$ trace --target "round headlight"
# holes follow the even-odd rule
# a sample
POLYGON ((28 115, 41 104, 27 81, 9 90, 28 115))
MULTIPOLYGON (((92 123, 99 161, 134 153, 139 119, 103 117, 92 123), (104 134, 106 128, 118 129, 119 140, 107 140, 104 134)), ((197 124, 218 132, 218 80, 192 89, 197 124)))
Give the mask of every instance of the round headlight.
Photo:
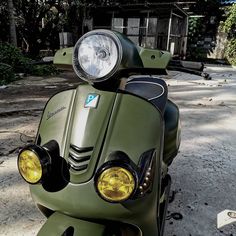
POLYGON ((97 190, 102 198, 105 200, 112 202, 121 202, 127 200, 133 193, 135 189, 136 183, 134 175, 127 169, 122 167, 110 167, 102 172, 99 176, 96 182, 96 186, 97 190))
POLYGON ((25 181, 31 184, 36 184, 42 181, 45 176, 47 176, 49 168, 51 161, 51 159, 49 155, 45 149, 39 146, 35 145, 29 145, 20 152, 18 156, 18 160, 17 165, 18 163, 18 169, 21 175, 25 181))
POLYGON ((122 49, 121 44, 118 38, 115 34, 110 31, 102 30, 96 30, 87 33, 79 39, 74 48, 73 57, 73 67, 77 75, 81 78, 89 82, 100 82, 106 80, 115 73, 120 65, 122 56, 122 49))
POLYGON ((21 152, 18 158, 18 165, 19 171, 22 176, 25 180, 26 181, 32 184, 38 183, 41 180, 43 171, 42 166, 38 157, 37 154, 30 150, 25 150, 21 152))

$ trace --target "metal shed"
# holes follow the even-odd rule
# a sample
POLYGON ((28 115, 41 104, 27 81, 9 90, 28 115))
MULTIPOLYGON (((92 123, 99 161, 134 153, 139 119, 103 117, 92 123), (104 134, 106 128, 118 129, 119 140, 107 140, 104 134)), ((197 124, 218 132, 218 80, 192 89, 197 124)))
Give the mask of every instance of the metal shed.
POLYGON ((103 7, 98 6, 91 10, 90 14, 92 18, 85 20, 84 25, 87 30, 103 28, 115 30, 125 34, 136 44, 145 47, 152 48, 156 48, 169 51, 175 56, 185 59, 187 47, 188 21, 188 10, 190 5, 196 3, 196 1, 169 1, 171 2, 157 1, 159 2, 128 4, 120 4, 103 7))

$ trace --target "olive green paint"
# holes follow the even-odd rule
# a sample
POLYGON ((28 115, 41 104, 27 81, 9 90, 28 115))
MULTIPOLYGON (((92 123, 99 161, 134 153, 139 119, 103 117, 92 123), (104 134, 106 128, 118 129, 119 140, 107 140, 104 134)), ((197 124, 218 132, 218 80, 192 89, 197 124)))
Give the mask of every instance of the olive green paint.
POLYGON ((84 156, 92 154, 87 171, 82 174, 78 174, 74 171, 73 173, 71 170, 71 182, 75 183, 79 183, 87 181, 93 176, 94 170, 96 164, 99 157, 99 154, 109 120, 115 98, 116 94, 111 92, 107 92, 98 90, 88 85, 82 85, 77 88, 73 111, 73 116, 71 130, 71 135, 67 138, 70 140, 70 144, 74 145, 80 148, 93 147, 93 152, 87 153, 83 153, 84 156), (96 94, 100 96, 97 107, 95 108, 86 108, 84 107, 86 99, 89 94, 96 94))
POLYGON ((53 63, 55 64, 72 65, 72 59, 73 47, 68 47, 70 48, 66 48, 60 49, 55 53, 53 63))
MULTIPOLYGON (((74 177, 72 172, 71 174, 72 181, 65 188, 60 191, 51 193, 43 189, 42 185, 31 185, 30 188, 32 196, 36 203, 44 206, 57 212, 61 212, 67 215, 77 218, 106 220, 111 220, 125 222, 131 224, 136 224, 147 236, 157 235, 156 212, 158 200, 160 197, 160 179, 162 158, 163 130, 163 123, 161 115, 155 107, 148 102, 140 98, 126 94, 118 94, 99 91, 102 106, 104 110, 99 110, 99 104, 96 110, 90 107, 89 116, 85 116, 85 122, 86 132, 94 134, 93 138, 87 134, 81 139, 77 140, 75 134, 78 127, 73 125, 79 116, 84 109, 82 105, 86 98, 88 92, 92 93, 96 92, 93 87, 86 85, 77 89, 76 96, 74 90, 68 93, 68 101, 73 104, 72 112, 77 114, 64 114, 68 119, 70 130, 64 138, 68 140, 60 143, 68 146, 61 149, 67 150, 70 141, 77 145, 94 146, 94 152, 92 155, 92 163, 100 162, 97 167, 92 164, 85 179, 78 177, 74 177), (117 150, 125 151, 136 165, 142 153, 153 148, 157 149, 155 179, 153 183, 153 191, 149 194, 142 198, 134 200, 129 200, 122 204, 115 204, 109 203, 101 199, 95 191, 93 178, 85 182, 82 182, 94 173, 95 169, 105 162, 110 152, 117 150), (97 154, 101 148, 101 157, 97 154), (71 101, 73 96, 74 102, 71 101), (104 142, 100 141, 104 138, 104 142)), ((39 132, 45 142, 47 136, 53 139, 49 126, 44 127, 44 119, 40 127, 39 132)), ((48 103, 49 108, 53 105, 53 99, 51 99, 52 104, 48 103)), ((62 111, 54 116, 58 115, 63 115, 62 111)), ((64 122, 60 125, 64 127, 64 122)), ((67 159, 66 152, 64 158, 67 159)), ((50 109, 46 107, 45 111, 50 109)), ((47 224, 55 224, 50 222, 47 224)), ((67 121, 63 119, 63 122, 67 121)))
MULTIPOLYGON (((141 64, 139 61, 135 63, 135 67, 155 68, 160 69, 165 69, 167 66, 171 58, 171 56, 170 52, 151 49, 136 46, 135 51, 133 46, 132 50, 134 53, 133 53, 133 57, 129 60, 124 61, 122 65, 121 64, 121 68, 127 68, 131 67, 132 69, 132 65, 128 64, 127 63, 132 60, 131 59, 137 61, 138 55, 139 55, 141 59, 141 64), (139 53, 135 53, 137 51, 139 53)), ((72 65, 72 58, 73 48, 65 48, 57 51, 54 57, 54 59, 53 63, 56 65, 72 65)), ((125 52, 131 51, 129 50, 125 50, 125 52)), ((123 57, 126 58, 128 57, 123 57)))
MULTIPOLYGON (((121 42, 123 49, 123 58, 124 58, 120 66, 120 69, 125 68, 149 68, 166 69, 166 68, 168 64, 171 59, 171 53, 166 51, 163 51, 155 49, 150 49, 137 46, 136 46, 130 42, 130 40, 123 35, 116 33, 119 38, 121 42)), ((58 50, 55 55, 53 63, 57 65, 72 65, 72 59, 73 49, 71 46, 70 48, 66 48, 58 50)))
POLYGON ((95 235, 100 236, 98 235, 103 235, 105 228, 105 226, 101 224, 94 223, 82 220, 70 217, 66 215, 57 212, 50 216, 50 217, 39 231, 38 236, 47 236, 45 235, 52 236, 57 236, 62 235, 67 228, 72 227, 74 228, 74 232, 73 236, 90 236, 95 235))
POLYGON ((41 146, 51 140, 55 140, 58 142, 60 149, 60 155, 65 157, 65 148, 67 140, 66 138, 68 135, 71 116, 71 112, 73 105, 75 94, 75 90, 68 90, 57 94, 50 99, 47 104, 44 110, 40 124, 36 141, 40 134, 41 140, 41 146))
MULTIPOLYGON (((58 142, 60 149, 60 154, 67 162, 71 144, 81 148, 93 147, 93 150, 85 153, 92 156, 88 168, 83 174, 75 171, 70 171, 70 181, 65 188, 57 192, 49 192, 44 189, 41 184, 35 185, 30 185, 30 191, 35 202, 56 212, 48 220, 40 231, 38 236, 47 235, 61 235, 68 226, 73 226, 77 235, 99 235, 103 235, 104 225, 107 221, 116 221, 136 225, 142 232, 143 236, 158 236, 157 222, 160 197, 160 189, 161 173, 167 171, 167 167, 163 160, 164 124, 162 115, 152 104, 145 100, 129 94, 115 93, 98 90, 88 85, 81 85, 76 89, 61 92, 50 99, 45 109, 38 132, 42 140, 41 145, 53 139, 58 142), (99 167, 108 160, 109 154, 114 151, 124 151, 136 165, 141 155, 151 149, 156 149, 155 168, 155 174, 152 192, 140 198, 128 200, 123 203, 109 203, 100 198, 95 190, 94 175, 99 167), (98 94, 100 98, 97 108, 84 108, 86 97, 92 93, 98 94), (102 225, 89 222, 99 220, 102 225)), ((124 49, 124 59, 121 64, 121 68, 145 67, 165 69, 170 59, 170 53, 133 46, 127 38, 118 33, 117 35, 124 49)), ((58 50, 54 58, 54 64, 72 65, 72 58, 73 48, 58 50)))
POLYGON ((146 68, 153 68, 162 69, 166 69, 167 66, 171 58, 171 56, 170 52, 157 50, 152 49, 148 49, 140 47, 139 48, 139 54, 142 60, 145 69, 146 68))
POLYGON ((101 157, 101 161, 100 164, 107 160, 109 153, 119 150, 127 153, 130 158, 137 164, 142 153, 148 150, 155 148, 157 149, 158 155, 160 155, 160 146, 162 135, 162 119, 157 109, 148 102, 132 95, 118 93, 116 99, 113 110, 109 125, 105 143, 101 157))

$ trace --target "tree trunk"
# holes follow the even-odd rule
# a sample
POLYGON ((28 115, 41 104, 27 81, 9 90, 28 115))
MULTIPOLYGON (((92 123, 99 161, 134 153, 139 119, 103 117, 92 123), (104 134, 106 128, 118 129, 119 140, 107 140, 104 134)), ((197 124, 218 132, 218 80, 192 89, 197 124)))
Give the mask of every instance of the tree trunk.
POLYGON ((9 16, 10 32, 10 40, 11 44, 15 45, 13 46, 17 46, 16 28, 15 25, 14 11, 13 0, 8 0, 8 6, 9 16))

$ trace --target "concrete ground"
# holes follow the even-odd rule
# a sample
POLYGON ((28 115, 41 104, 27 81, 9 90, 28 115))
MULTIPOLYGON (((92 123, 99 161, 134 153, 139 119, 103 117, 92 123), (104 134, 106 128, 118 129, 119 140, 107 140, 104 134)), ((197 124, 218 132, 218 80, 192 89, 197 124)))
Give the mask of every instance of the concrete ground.
MULTIPOLYGON (((209 66, 205 69, 212 75, 212 80, 208 81, 204 80, 200 77, 178 72, 170 72, 170 79, 166 80, 169 87, 169 97, 179 105, 182 123, 182 141, 179 153, 170 168, 170 173, 172 177, 172 201, 169 205, 165 232, 165 236, 221 236, 225 235, 229 236, 236 235, 236 224, 224 227, 220 231, 216 227, 216 217, 219 212, 226 209, 236 210, 236 184, 235 180, 236 158, 236 70, 229 67, 209 66)), ((35 77, 29 77, 11 84, 6 88, 0 86, 0 235, 35 235, 45 220, 32 201, 30 195, 27 184, 19 176, 16 165, 17 152, 22 146, 33 141, 36 133, 42 110, 48 98, 56 92, 76 85, 79 81, 72 75, 66 77, 62 75, 58 77, 49 78, 35 77)))
POLYGON ((221 236, 225 235, 229 236, 236 235, 236 224, 224 227, 219 230, 216 227, 216 222, 217 214, 226 209, 236 210, 236 102, 236 70, 229 67, 209 66, 205 69, 212 75, 212 80, 206 81, 196 76, 192 76, 176 73, 174 77, 169 82, 170 97, 179 105, 182 122, 182 141, 179 154, 174 161, 170 168, 170 173, 172 177, 172 190, 174 194, 174 201, 170 203, 168 209, 169 219, 166 224, 165 236, 221 236), (179 213, 180 217, 176 220, 173 213, 179 213))

